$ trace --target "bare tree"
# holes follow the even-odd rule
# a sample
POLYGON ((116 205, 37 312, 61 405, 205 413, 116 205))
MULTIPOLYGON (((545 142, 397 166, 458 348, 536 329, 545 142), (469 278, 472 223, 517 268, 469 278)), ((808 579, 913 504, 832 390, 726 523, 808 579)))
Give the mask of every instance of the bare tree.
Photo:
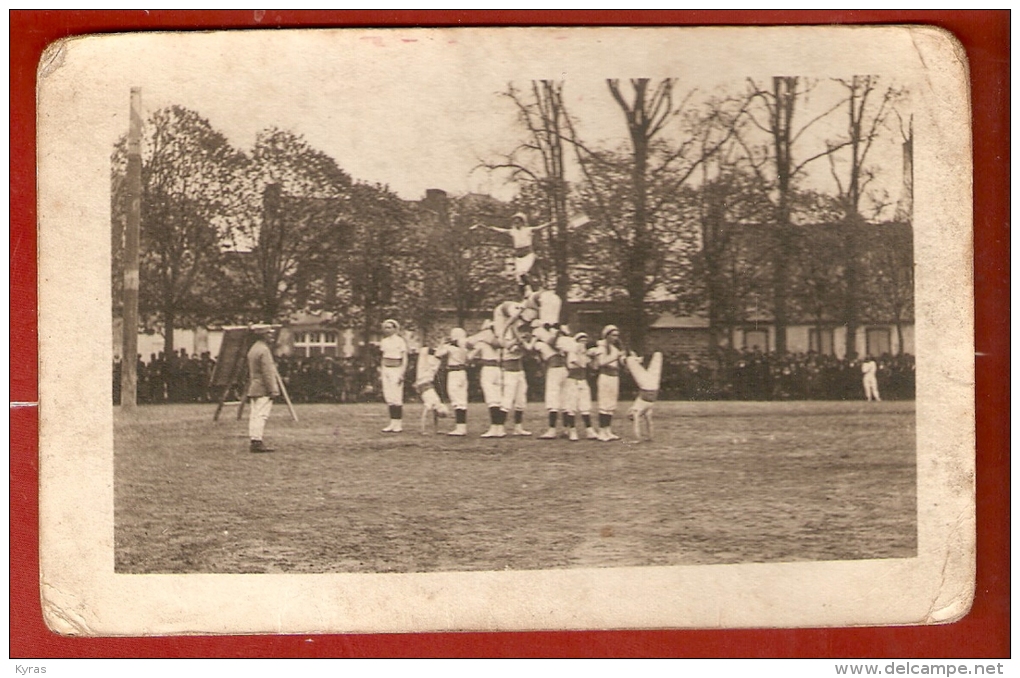
POLYGON ((841 232, 827 224, 811 224, 794 228, 799 232, 795 242, 795 256, 791 263, 792 279, 791 291, 802 311, 810 317, 820 338, 825 325, 838 320, 840 303, 846 298, 846 282, 844 261, 840 244, 841 232))
POLYGON ((720 332, 726 330, 727 346, 733 349, 733 325, 744 320, 743 315, 749 290, 747 280, 760 284, 771 265, 771 254, 767 248, 759 248, 753 257, 742 251, 742 245, 738 240, 751 228, 761 231, 761 224, 767 221, 771 207, 763 185, 756 176, 742 168, 738 158, 720 154, 716 162, 704 163, 702 180, 697 193, 698 217, 701 236, 701 249, 692 272, 695 279, 687 285, 688 289, 702 288, 704 307, 710 323, 710 344, 713 351, 720 345, 720 332))
POLYGON ((609 236, 627 303, 626 313, 631 344, 639 350, 643 345, 648 323, 646 304, 650 292, 662 283, 662 265, 678 254, 677 248, 690 248, 690 242, 682 237, 686 207, 678 200, 682 189, 700 166, 714 156, 735 133, 735 123, 743 113, 742 108, 709 107, 708 112, 691 110, 687 105, 695 92, 690 92, 680 100, 676 95, 676 79, 665 79, 653 84, 649 78, 630 80, 628 89, 615 79, 606 80, 609 92, 624 115, 630 142, 627 156, 588 148, 571 125, 571 137, 587 187, 589 209, 609 236), (667 140, 666 129, 678 117, 683 123, 679 140, 667 140))
POLYGON ((841 139, 829 142, 830 151, 827 155, 832 176, 836 183, 843 212, 842 244, 845 282, 843 320, 846 326, 846 356, 851 359, 857 356, 856 337, 861 312, 862 274, 860 234, 864 219, 861 213, 861 200, 877 172, 867 164, 869 154, 891 110, 891 104, 901 93, 890 86, 879 92, 879 77, 855 75, 850 79, 835 79, 846 92, 845 100, 847 119, 846 135, 841 139), (839 148, 846 150, 845 174, 841 173, 839 165, 843 153, 838 153, 839 148))
POLYGON ((891 318, 896 328, 899 355, 904 352, 904 325, 914 318, 914 271, 912 230, 909 223, 890 223, 866 229, 873 239, 879 237, 878 228, 882 241, 880 245, 862 246, 864 270, 868 273, 868 280, 861 286, 869 295, 867 307, 884 319, 891 318))
POLYGON ((566 144, 569 121, 563 98, 563 83, 551 80, 533 80, 527 90, 518 89, 511 82, 505 94, 515 105, 520 123, 527 133, 526 139, 501 161, 482 165, 489 170, 508 170, 512 179, 520 183, 534 187, 543 198, 541 220, 552 224, 551 228, 544 231, 552 256, 556 293, 565 299, 571 283, 568 257, 570 240, 568 205, 569 186, 566 177, 566 144))
POLYGON ((816 115, 799 127, 794 122, 798 112, 798 104, 813 87, 810 83, 805 83, 795 76, 775 76, 770 90, 751 79, 747 79, 750 98, 760 103, 761 110, 750 110, 747 119, 750 123, 747 130, 738 137, 745 149, 750 166, 763 182, 769 185, 773 192, 774 252, 772 291, 772 310, 776 334, 776 353, 785 354, 787 350, 786 329, 789 323, 790 263, 796 252, 795 235, 791 220, 793 196, 799 178, 810 163, 843 147, 846 143, 831 144, 800 161, 794 158, 797 141, 813 126, 830 115, 845 102, 841 101, 816 115), (747 132, 754 129, 768 134, 768 143, 756 145, 749 141, 747 132))
POLYGON ((894 220, 905 223, 912 223, 913 209, 913 185, 914 181, 913 162, 913 144, 914 140, 913 123, 913 116, 909 117, 905 127, 902 117, 897 110, 896 114, 899 124, 902 149, 903 183, 896 206, 894 220))
POLYGON ((611 94, 625 116, 632 147, 631 186, 632 221, 630 247, 624 259, 624 283, 628 293, 631 339, 632 344, 640 349, 643 345, 647 322, 645 315, 645 300, 649 287, 648 265, 655 244, 650 236, 648 221, 648 159, 651 145, 677 111, 674 100, 675 79, 663 79, 649 92, 651 81, 645 78, 630 81, 633 96, 630 101, 623 95, 619 80, 608 79, 607 84, 611 94))

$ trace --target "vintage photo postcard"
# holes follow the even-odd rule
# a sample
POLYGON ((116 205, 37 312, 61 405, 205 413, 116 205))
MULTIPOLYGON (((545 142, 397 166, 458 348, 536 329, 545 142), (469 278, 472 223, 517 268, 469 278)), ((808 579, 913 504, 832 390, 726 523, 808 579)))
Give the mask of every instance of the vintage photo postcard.
POLYGON ((121 34, 66 39, 47 50, 38 72, 41 602, 46 623, 58 634, 90 636, 662 628, 803 627, 947 623, 968 613, 975 582, 974 373, 970 98, 965 53, 949 34, 924 26, 859 27, 340 29, 121 34))

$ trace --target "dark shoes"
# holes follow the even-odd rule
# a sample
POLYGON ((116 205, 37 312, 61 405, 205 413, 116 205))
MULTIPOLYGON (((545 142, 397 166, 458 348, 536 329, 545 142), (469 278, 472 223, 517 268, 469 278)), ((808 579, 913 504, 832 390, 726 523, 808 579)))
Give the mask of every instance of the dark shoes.
POLYGON ((273 452, 275 448, 270 448, 265 446, 261 440, 251 440, 250 445, 250 452, 255 453, 266 453, 273 452))

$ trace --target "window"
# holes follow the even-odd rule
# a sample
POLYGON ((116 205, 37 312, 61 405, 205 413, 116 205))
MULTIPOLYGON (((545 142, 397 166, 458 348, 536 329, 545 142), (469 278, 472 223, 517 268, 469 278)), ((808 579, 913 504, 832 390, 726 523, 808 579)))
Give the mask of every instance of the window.
POLYGON ((867 355, 877 357, 886 354, 891 353, 891 345, 890 330, 887 328, 868 328, 866 331, 866 347, 867 355))
POLYGON ((764 353, 769 352, 768 333, 766 330, 745 330, 744 335, 744 348, 752 351, 759 350, 764 353))
POLYGON ((297 332, 294 336, 294 346, 296 354, 306 357, 321 355, 328 356, 337 356, 337 331, 310 331, 308 332, 297 332))
POLYGON ((834 351, 833 329, 829 328, 811 328, 809 331, 809 350, 822 355, 833 355, 834 351))

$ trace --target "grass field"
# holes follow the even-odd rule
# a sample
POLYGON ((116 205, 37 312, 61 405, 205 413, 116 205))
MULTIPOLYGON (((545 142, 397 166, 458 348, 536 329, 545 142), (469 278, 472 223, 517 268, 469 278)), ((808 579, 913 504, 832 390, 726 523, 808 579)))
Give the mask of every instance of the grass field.
MULTIPOLYGON (((791 402, 787 403, 657 402, 655 443, 633 444, 627 420, 618 416, 616 429, 626 440, 612 443, 519 438, 479 439, 487 414, 481 405, 472 405, 467 439, 417 433, 418 406, 407 405, 404 434, 381 434, 386 418, 384 405, 303 405, 296 408, 301 422, 291 422, 285 406, 275 406, 265 437, 278 450, 271 454, 249 454, 245 425, 230 407, 213 423, 214 405, 141 406, 131 416, 115 408, 115 538, 118 573, 405 572, 708 564, 913 557, 917 547, 915 422, 913 402, 791 402)), ((544 430, 544 411, 533 403, 525 423, 537 433, 544 430)))

